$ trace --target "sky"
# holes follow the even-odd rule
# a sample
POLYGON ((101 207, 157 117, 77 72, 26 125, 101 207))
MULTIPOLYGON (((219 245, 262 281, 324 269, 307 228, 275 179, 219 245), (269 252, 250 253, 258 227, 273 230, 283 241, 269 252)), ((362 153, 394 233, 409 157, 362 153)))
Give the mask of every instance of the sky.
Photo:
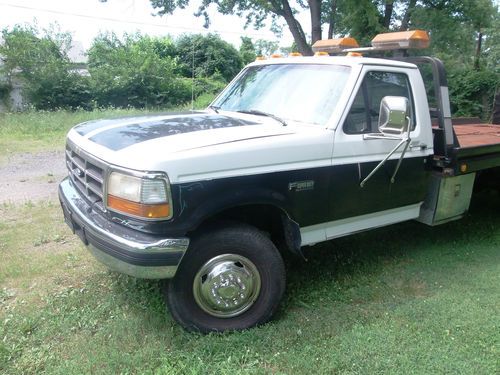
MULTIPOLYGON (((45 28, 54 23, 60 24, 61 31, 68 31, 72 33, 73 39, 77 45, 86 49, 90 46, 93 38, 101 31, 113 31, 120 35, 126 32, 140 31, 141 33, 155 36, 168 35, 174 36, 184 33, 199 33, 216 32, 225 40, 239 48, 241 36, 248 36, 254 40, 259 39, 278 41, 281 46, 290 46, 294 40, 287 28, 283 28, 283 35, 279 38, 267 28, 256 30, 252 28, 244 29, 245 20, 235 16, 218 15, 215 9, 211 9, 211 25, 208 30, 203 27, 204 19, 193 15, 200 1, 192 1, 193 5, 188 9, 176 11, 174 14, 161 17, 152 15, 156 12, 151 6, 149 0, 109 0, 105 3, 95 0, 0 0, 0 30, 17 24, 32 23, 35 18, 40 28, 45 28)), ((306 11, 299 15, 300 23, 308 30, 308 16, 306 11)))

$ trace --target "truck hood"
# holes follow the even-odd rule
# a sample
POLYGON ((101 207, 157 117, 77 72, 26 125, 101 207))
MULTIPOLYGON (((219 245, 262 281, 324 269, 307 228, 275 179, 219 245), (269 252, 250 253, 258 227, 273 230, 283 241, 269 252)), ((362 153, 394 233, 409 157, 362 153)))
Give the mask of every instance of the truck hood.
POLYGON ((225 143, 292 133, 291 131, 273 120, 265 119, 253 121, 240 117, 202 112, 188 112, 158 116, 145 116, 120 119, 91 121, 76 126, 73 130, 89 141, 110 150, 118 152, 143 152, 160 147, 164 153, 170 153, 225 143))
POLYGON ((69 132, 68 138, 76 147, 114 166, 141 171, 161 171, 167 173, 171 182, 185 182, 277 171, 287 169, 294 170, 316 166, 325 166, 331 163, 333 132, 323 128, 294 124, 284 126, 274 119, 262 116, 228 113, 191 112, 187 114, 174 114, 94 121, 78 125, 69 132))

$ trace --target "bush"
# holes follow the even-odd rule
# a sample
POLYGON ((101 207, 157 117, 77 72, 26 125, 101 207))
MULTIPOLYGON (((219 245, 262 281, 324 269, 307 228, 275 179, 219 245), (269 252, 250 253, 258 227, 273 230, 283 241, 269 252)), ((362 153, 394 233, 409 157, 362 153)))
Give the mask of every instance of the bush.
POLYGON ((191 87, 177 75, 178 68, 175 60, 167 55, 162 55, 163 49, 159 48, 163 45, 159 39, 138 35, 125 35, 123 42, 113 34, 105 34, 96 38, 89 52, 89 69, 94 97, 98 105, 103 106, 128 107, 157 107, 174 106, 187 102, 191 97, 191 87))
POLYGON ((30 82, 25 91, 31 104, 37 109, 47 110, 60 109, 78 109, 76 108, 88 109, 92 109, 92 95, 90 89, 90 83, 88 77, 82 76, 73 72, 67 72, 67 67, 61 67, 62 72, 55 67, 48 65, 44 69, 40 69, 37 79, 30 82))
POLYGON ((220 74, 215 74, 211 77, 207 78, 198 78, 194 79, 194 81, 190 78, 183 78, 185 84, 189 86, 190 90, 193 89, 192 94, 194 101, 193 103, 189 103, 189 108, 202 109, 207 107, 213 100, 222 90, 226 85, 226 83, 223 78, 220 74))
POLYGON ((71 64, 67 55, 71 42, 71 37, 66 33, 59 33, 52 30, 41 32, 34 26, 22 26, 16 25, 12 30, 4 29, 1 34, 5 42, 0 47, 0 54, 4 57, 5 61, 2 72, 7 78, 7 86, 10 91, 12 78, 18 77, 24 85, 24 94, 33 107, 37 109, 54 109, 59 108, 74 109, 78 107, 86 108, 90 106, 91 97, 88 80, 71 71, 71 64))
POLYGON ((5 102, 6 102, 9 96, 10 90, 10 85, 6 82, 4 82, 0 81, 0 103, 5 102))
POLYGON ((489 70, 485 70, 461 69, 462 70, 453 71, 449 73, 448 77, 452 110, 453 116, 468 117, 478 117, 484 120, 489 120, 491 113, 496 88, 500 82, 500 74, 494 72, 489 70))
POLYGON ((194 75, 196 78, 205 77, 210 77, 218 73, 221 75, 226 82, 230 81, 241 69, 243 65, 242 59, 238 51, 230 44, 224 41, 217 34, 209 34, 205 36, 197 34, 191 35, 183 35, 177 41, 176 46, 177 48, 176 55, 179 62, 182 74, 186 77, 192 77, 193 73, 193 64, 194 66, 194 75))
POLYGON ((204 78, 196 78, 194 81, 194 96, 197 97, 204 94, 208 94, 213 95, 217 94, 222 91, 226 85, 224 78, 218 73, 216 73, 210 77, 204 78))

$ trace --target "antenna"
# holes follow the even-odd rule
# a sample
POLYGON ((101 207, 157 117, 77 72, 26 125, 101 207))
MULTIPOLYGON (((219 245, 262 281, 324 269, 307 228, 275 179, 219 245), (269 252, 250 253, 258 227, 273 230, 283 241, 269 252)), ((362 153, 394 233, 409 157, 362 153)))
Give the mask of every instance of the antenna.
POLYGON ((194 91, 195 79, 194 81, 195 76, 195 72, 194 68, 195 68, 194 49, 194 39, 190 39, 192 40, 192 78, 191 97, 191 111, 194 112, 194 91))

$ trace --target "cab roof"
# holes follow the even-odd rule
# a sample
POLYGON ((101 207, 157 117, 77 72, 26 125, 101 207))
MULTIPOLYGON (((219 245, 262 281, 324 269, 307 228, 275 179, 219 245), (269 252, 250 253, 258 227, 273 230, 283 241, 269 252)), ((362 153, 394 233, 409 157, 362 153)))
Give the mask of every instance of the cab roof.
POLYGON ((280 64, 308 64, 315 65, 319 64, 330 65, 339 65, 352 67, 362 65, 374 65, 405 68, 414 69, 418 68, 415 64, 394 60, 380 58, 366 57, 342 56, 293 56, 295 57, 290 57, 268 58, 264 60, 258 60, 248 65, 249 66, 269 65, 280 64))

